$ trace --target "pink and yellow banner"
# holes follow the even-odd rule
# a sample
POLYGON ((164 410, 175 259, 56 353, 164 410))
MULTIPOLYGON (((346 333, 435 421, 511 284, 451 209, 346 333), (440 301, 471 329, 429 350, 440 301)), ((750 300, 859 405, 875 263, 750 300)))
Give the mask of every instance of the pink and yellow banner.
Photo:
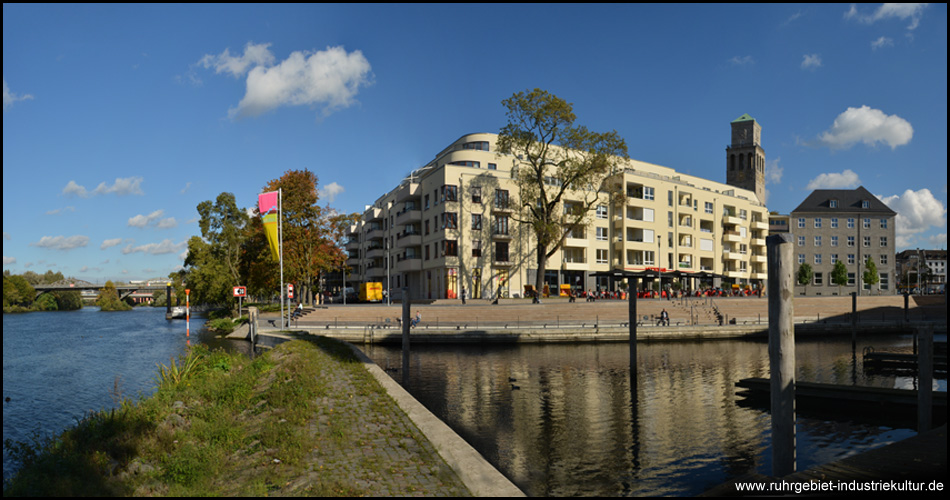
POLYGON ((275 212, 264 214, 263 219, 263 224, 267 238, 269 242, 274 261, 280 261, 278 241, 278 214, 275 212))
POLYGON ((272 211, 276 211, 278 209, 279 197, 278 199, 279 192, 277 191, 259 194, 259 212, 262 216, 272 211))

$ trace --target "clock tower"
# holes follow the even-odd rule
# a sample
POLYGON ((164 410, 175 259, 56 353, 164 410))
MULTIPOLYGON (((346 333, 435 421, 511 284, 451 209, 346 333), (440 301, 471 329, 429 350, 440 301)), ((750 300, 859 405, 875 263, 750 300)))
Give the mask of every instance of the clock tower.
POLYGON ((726 183, 730 185, 754 192, 759 202, 765 204, 765 180, 764 176, 765 160, 764 150, 761 146, 761 127, 749 114, 744 114, 731 123, 731 145, 726 147, 727 159, 726 183))

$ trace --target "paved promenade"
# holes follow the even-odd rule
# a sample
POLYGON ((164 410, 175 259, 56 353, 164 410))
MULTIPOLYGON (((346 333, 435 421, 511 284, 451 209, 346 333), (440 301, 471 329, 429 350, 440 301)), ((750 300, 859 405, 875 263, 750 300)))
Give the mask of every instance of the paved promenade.
MULTIPOLYGON (((572 303, 565 298, 548 298, 539 305, 524 299, 503 299, 497 306, 486 300, 469 300, 465 306, 458 300, 443 300, 428 304, 411 304, 411 314, 421 313, 423 322, 430 327, 479 326, 581 324, 619 325, 629 320, 628 301, 607 299, 590 302, 580 299, 572 303)), ((737 323, 768 322, 768 299, 752 297, 718 298, 711 299, 699 298, 681 299, 638 299, 637 314, 642 324, 653 325, 663 308, 669 313, 672 326, 689 324, 691 315, 696 325, 718 325, 717 311, 726 323, 735 318, 737 323)), ((401 304, 332 304, 315 308, 298 321, 297 326, 357 326, 395 324, 402 314, 401 304)), ((838 297, 795 297, 794 306, 795 322, 850 322, 851 296, 838 297)), ((857 306, 861 321, 898 321, 904 317, 904 298, 900 296, 858 297, 857 306)), ((946 308, 943 296, 931 296, 920 299, 910 298, 908 314, 911 321, 946 321, 946 308)), ((278 313, 262 314, 262 320, 277 319, 278 313)))

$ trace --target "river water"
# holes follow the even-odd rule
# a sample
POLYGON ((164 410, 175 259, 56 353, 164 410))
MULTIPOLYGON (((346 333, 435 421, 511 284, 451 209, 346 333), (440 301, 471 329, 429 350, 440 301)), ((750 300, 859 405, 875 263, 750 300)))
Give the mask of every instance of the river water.
MULTIPOLYGON (((768 377, 767 344, 743 341, 640 343, 636 396, 632 399, 627 344, 484 346, 415 346, 411 352, 410 392, 531 496, 645 495, 691 496, 746 472, 770 473, 769 416, 765 410, 740 406, 732 384, 743 377, 768 377)), ((192 317, 190 339, 185 339, 185 321, 165 321, 163 308, 138 308, 129 312, 101 312, 95 307, 75 311, 3 315, 3 399, 3 439, 26 440, 33 433, 56 435, 90 411, 115 407, 116 383, 122 398, 152 395, 159 365, 184 352, 187 340, 247 352, 247 342, 221 341, 201 329, 204 319, 192 317)), ((807 418, 798 416, 798 470, 803 469, 914 435, 914 431, 895 425, 807 418)), ((868 375, 852 363, 849 339, 799 342, 797 349, 798 380, 891 387, 910 387, 911 379, 868 375)), ((400 382, 401 352, 400 347, 362 346, 365 352, 400 382)), ((896 338, 859 340, 858 353, 868 344, 879 350, 910 346, 910 336, 896 338)), ((13 466, 4 452, 4 479, 13 474, 13 466)))
MULTIPOLYGON (((733 383, 745 377, 769 377, 767 343, 748 341, 640 343, 635 397, 631 397, 628 344, 477 346, 413 346, 410 358, 409 392, 442 419, 529 496, 693 496, 751 471, 771 476, 770 418, 766 409, 741 406, 733 383)), ((902 424, 808 417, 800 413, 797 420, 797 469, 802 470, 916 435, 902 424)), ((879 350, 911 346, 911 336, 859 340, 856 365, 852 363, 850 338, 798 342, 796 349, 798 380, 853 385, 910 388, 912 379, 864 374, 859 359, 865 345, 879 350)), ((401 383, 401 347, 363 346, 366 353, 401 383)), ((946 391, 945 379, 934 386, 946 391)))

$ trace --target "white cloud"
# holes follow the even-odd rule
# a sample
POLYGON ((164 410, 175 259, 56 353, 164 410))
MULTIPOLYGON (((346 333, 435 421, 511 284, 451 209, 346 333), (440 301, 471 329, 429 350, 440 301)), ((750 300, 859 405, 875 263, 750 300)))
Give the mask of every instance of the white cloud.
POLYGON ((133 217, 128 220, 128 226, 135 227, 144 228, 151 224, 153 224, 164 214, 163 210, 157 210, 146 216, 144 215, 137 215, 133 217))
POLYGON ((182 194, 184 194, 190 188, 192 183, 191 182, 187 182, 185 186, 180 192, 182 194))
POLYGON ((782 178, 784 170, 779 164, 781 158, 774 158, 776 159, 767 160, 766 162, 764 175, 766 184, 779 184, 782 178))
POLYGON ((249 71, 246 82, 246 93, 236 108, 229 109, 229 118, 254 117, 281 106, 304 106, 323 107, 323 114, 327 115, 336 109, 348 107, 354 103, 359 87, 370 84, 370 65, 360 51, 348 53, 341 47, 328 47, 325 51, 310 52, 294 51, 287 59, 272 67, 257 66, 249 71))
POLYGON ((114 239, 110 239, 104 240, 100 247, 100 249, 104 250, 108 248, 116 246, 120 244, 121 244, 122 240, 121 238, 116 238, 114 239))
POLYGON ((896 115, 888 115, 881 111, 864 105, 859 108, 850 107, 844 112, 838 115, 830 129, 819 136, 819 141, 832 149, 846 149, 859 142, 872 146, 879 142, 885 143, 893 149, 899 146, 909 143, 913 136, 913 128, 909 122, 896 115))
POLYGON ((887 47, 891 47, 895 45, 892 39, 884 36, 880 36, 876 41, 871 42, 871 46, 874 51, 880 48, 887 47))
POLYGON ((16 263, 16 258, 14 257, 9 257, 4 255, 3 258, 3 265, 7 265, 16 263))
POLYGON ((859 12, 854 4, 851 5, 849 10, 843 15, 847 19, 855 19, 860 22, 868 24, 872 24, 878 21, 893 18, 904 20, 910 19, 910 25, 906 26, 908 30, 914 30, 919 24, 923 9, 927 7, 927 4, 913 3, 884 3, 872 14, 868 14, 859 12))
POLYGON ((10 91, 10 90, 4 77, 3 80, 3 111, 6 112, 8 108, 18 101, 29 100, 33 99, 33 96, 29 94, 22 95, 18 95, 10 91))
POLYGON ((76 208, 72 206, 68 206, 61 209, 58 209, 50 210, 45 213, 48 215, 58 215, 62 213, 69 212, 75 212, 76 208))
POLYGON ((343 192, 344 192, 344 188, 337 183, 333 182, 319 189, 318 192, 320 198, 325 198, 329 202, 333 202, 336 196, 343 192))
POLYGON ((160 229, 164 229, 173 228, 177 226, 177 222, 174 217, 170 217, 161 220, 157 223, 156 227, 160 229))
POLYGON ((861 182, 857 174, 850 169, 846 169, 841 173, 824 173, 809 182, 806 188, 807 190, 824 189, 844 189, 853 188, 859 186, 861 182))
POLYGON ((49 236, 44 236, 37 242, 29 244, 33 246, 58 250, 69 250, 81 247, 85 247, 89 242, 89 238, 87 236, 77 235, 68 237, 60 236, 51 237, 49 236))
POLYGON ((915 236, 928 230, 932 227, 946 227, 946 209, 941 202, 934 197, 930 190, 925 188, 918 191, 906 190, 902 195, 884 196, 877 195, 885 204, 898 213, 896 220, 897 247, 905 247, 911 244, 915 236))
POLYGON ((123 254, 128 254, 138 252, 154 255, 173 253, 180 251, 188 245, 186 241, 177 244, 168 239, 164 239, 161 243, 151 243, 134 247, 131 244, 125 247, 122 251, 123 254))
POLYGON ((244 54, 239 57, 231 56, 227 48, 219 55, 205 55, 199 60, 198 65, 208 68, 214 68, 216 73, 230 73, 233 77, 238 78, 244 75, 250 66, 268 66, 273 64, 275 58, 268 48, 271 44, 254 44, 250 42, 245 47, 244 54))
POLYGON ((817 54, 803 54, 803 60, 801 64, 801 69, 806 70, 814 70, 821 66, 822 62, 820 56, 817 54))
POLYGON ((100 183, 94 190, 90 191, 83 187, 71 179, 61 193, 65 195, 75 195, 84 198, 97 195, 113 193, 119 196, 134 194, 137 195, 145 195, 140 186, 144 179, 141 177, 131 177, 127 178, 116 178, 115 183, 109 186, 104 182, 100 183))
POLYGON ((754 59, 750 56, 735 56, 730 59, 729 62, 734 65, 739 66, 750 64, 754 64, 754 59))

